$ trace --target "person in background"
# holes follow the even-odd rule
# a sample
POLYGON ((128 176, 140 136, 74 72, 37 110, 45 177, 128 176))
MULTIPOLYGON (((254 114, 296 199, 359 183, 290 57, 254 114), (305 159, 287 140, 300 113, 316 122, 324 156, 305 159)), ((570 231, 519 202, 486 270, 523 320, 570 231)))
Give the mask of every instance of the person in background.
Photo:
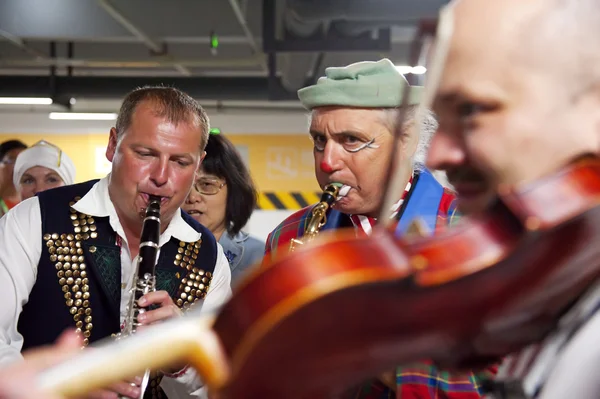
POLYGON ((19 195, 13 183, 13 172, 16 159, 20 152, 27 148, 27 145, 19 140, 9 140, 0 144, 0 218, 20 201, 19 195))
POLYGON ((74 184, 76 169, 74 164, 70 157, 58 147, 46 141, 42 140, 25 150, 19 154, 14 165, 13 180, 14 185, 22 201, 34 196, 38 193, 52 188, 74 184))
POLYGON ((222 247, 231 267, 232 277, 232 282, 236 281, 243 273, 248 268, 262 259, 264 244, 265 243, 240 230, 246 225, 257 203, 257 192, 249 172, 234 145, 217 129, 211 129, 206 151, 206 155, 200 167, 197 180, 182 208, 192 217, 211 231, 222 247))

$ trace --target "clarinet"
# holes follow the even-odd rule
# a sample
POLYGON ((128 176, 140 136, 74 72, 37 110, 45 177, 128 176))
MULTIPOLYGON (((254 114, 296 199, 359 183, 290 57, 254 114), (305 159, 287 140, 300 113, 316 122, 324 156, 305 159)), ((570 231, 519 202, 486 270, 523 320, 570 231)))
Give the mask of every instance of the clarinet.
MULTIPOLYGON (((138 259, 132 287, 130 293, 130 299, 127 308, 126 316, 123 327, 120 333, 114 335, 118 339, 129 336, 135 333, 140 325, 138 321, 138 316, 146 312, 148 308, 140 307, 138 301, 143 295, 156 290, 155 269, 159 247, 160 227, 160 197, 150 196, 148 205, 145 212, 140 240, 138 259)), ((140 397, 142 399, 150 377, 150 370, 146 370, 144 374, 140 388, 141 393, 140 397)))

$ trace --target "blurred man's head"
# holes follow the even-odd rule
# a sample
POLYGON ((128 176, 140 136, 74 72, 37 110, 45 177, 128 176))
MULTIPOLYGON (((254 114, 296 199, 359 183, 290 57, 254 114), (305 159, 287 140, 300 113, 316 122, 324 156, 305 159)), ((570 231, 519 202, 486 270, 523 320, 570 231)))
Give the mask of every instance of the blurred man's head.
POLYGON ((433 104, 440 126, 431 144, 428 157, 428 167, 446 170, 450 181, 458 192, 461 210, 469 212, 479 211, 488 206, 499 184, 523 184, 551 172, 577 156, 587 152, 598 153, 600 142, 600 70, 597 66, 600 59, 600 0, 504 0, 500 1, 460 0, 452 4, 454 30, 441 79, 433 104))

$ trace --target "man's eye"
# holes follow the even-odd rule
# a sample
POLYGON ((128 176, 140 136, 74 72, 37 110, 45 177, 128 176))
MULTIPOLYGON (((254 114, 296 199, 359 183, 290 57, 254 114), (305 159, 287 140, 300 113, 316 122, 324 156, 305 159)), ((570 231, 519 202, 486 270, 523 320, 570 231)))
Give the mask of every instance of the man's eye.
POLYGON ((466 102, 459 104, 457 107, 457 113, 460 118, 468 118, 473 116, 479 112, 480 112, 482 108, 480 105, 470 102, 466 102))
POLYGON ((327 142, 327 139, 323 136, 319 135, 315 135, 314 137, 313 135, 313 140, 315 148, 319 151, 323 151, 327 142))

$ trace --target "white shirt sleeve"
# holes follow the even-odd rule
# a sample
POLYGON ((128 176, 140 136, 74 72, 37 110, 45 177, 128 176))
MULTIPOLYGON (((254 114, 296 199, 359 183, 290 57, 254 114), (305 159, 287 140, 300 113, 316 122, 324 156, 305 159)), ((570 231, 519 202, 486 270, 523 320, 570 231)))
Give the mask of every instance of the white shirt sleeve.
POLYGON ((20 353, 23 343, 23 337, 17 330, 18 319, 23 307, 27 302, 37 276, 37 268, 41 254, 42 227, 39 202, 37 197, 33 197, 18 204, 0 219, 0 301, 1 305, 0 310, 0 366, 22 358, 20 353))
POLYGON ((600 394, 600 378, 598 378, 598 370, 600 366, 600 347, 598 343, 600 335, 600 311, 596 311, 592 318, 577 332, 555 361, 556 362, 540 394, 538 399, 562 399, 566 398, 589 399, 597 399, 600 394))
MULTIPOLYGON (((231 296, 231 272, 228 260, 225 256, 221 245, 217 243, 217 258, 210 287, 203 302, 195 305, 187 312, 186 317, 197 317, 209 314, 214 314, 228 301, 231 296)), ((166 376, 161 383, 161 386, 169 398, 183 399, 186 398, 206 398, 206 391, 200 378, 193 368, 188 368, 186 372, 174 379, 166 376)))

